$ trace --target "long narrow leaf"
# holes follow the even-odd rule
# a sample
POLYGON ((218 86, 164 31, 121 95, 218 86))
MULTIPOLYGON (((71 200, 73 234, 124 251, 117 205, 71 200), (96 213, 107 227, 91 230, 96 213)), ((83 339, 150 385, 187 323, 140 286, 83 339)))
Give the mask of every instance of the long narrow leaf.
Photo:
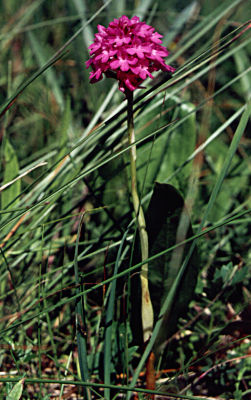
MULTIPOLYGON (((117 279, 114 279, 111 284, 111 288, 107 307, 105 323, 105 329, 104 352, 104 381, 108 386, 111 382, 111 375, 112 353, 112 344, 113 324, 113 320, 115 304, 115 299, 116 287, 117 279)), ((128 231, 127 230, 124 234, 119 247, 116 259, 114 270, 114 276, 118 275, 118 272, 121 261, 122 250, 127 237, 128 231)), ((110 399, 110 389, 106 388, 105 391, 105 398, 108 400, 110 399)))
MULTIPOLYGON (((88 382, 89 380, 89 375, 87 359, 87 351, 86 334, 84 331, 86 326, 85 319, 85 315, 83 305, 83 297, 78 297, 76 305, 76 322, 77 340, 79 360, 80 369, 81 373, 81 377, 83 381, 88 382)), ((81 284, 79 276, 78 267, 78 250, 81 231, 84 215, 81 218, 79 223, 76 242, 74 260, 74 267, 76 286, 76 291, 78 295, 81 291, 81 284)), ((90 390, 87 388, 84 389, 86 399, 90 400, 91 398, 90 390)))
MULTIPOLYGON (((237 149, 242 136, 244 132, 250 116, 251 112, 251 101, 249 101, 243 113, 239 123, 234 137, 229 148, 228 154, 227 156, 221 172, 218 178, 212 193, 207 207, 198 230, 198 235, 202 231, 208 216, 213 206, 217 196, 221 188, 224 179, 225 179, 233 157, 237 149)), ((166 298, 160 311, 159 317, 154 328, 150 341, 149 341, 134 374, 132 381, 130 386, 133 388, 137 381, 139 375, 142 369, 145 364, 147 358, 150 353, 155 342, 157 338, 165 315, 169 310, 173 301, 178 285, 181 280, 185 270, 194 248, 196 242, 195 239, 181 267, 174 283, 169 293, 166 298)))

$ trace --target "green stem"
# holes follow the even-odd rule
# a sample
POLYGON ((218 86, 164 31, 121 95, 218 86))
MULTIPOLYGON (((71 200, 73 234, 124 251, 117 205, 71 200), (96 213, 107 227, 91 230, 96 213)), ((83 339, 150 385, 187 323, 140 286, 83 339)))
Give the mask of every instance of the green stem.
MULTIPOLYGON (((145 219, 143 209, 140 202, 137 190, 136 156, 136 145, 132 144, 135 142, 134 122, 133 115, 133 92, 128 90, 126 94, 128 105, 127 111, 128 133, 129 145, 131 145, 130 150, 130 159, 131 181, 131 191, 134 209, 137 221, 139 232, 141 251, 141 255, 142 261, 146 260, 149 256, 148 247, 148 235, 147 235, 145 219)), ((150 295, 148 284, 148 263, 142 265, 140 274, 141 286, 141 301, 142 307, 141 312, 142 318, 143 338, 145 343, 150 338, 153 327, 153 310, 150 295)))

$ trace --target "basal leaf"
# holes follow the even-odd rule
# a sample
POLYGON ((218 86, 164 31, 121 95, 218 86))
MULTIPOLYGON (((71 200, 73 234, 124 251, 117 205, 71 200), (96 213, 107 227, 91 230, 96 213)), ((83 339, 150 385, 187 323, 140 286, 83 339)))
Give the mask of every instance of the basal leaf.
MULTIPOLYGON (((184 241, 187 237, 192 236, 192 229, 189 217, 184 206, 184 200, 178 191, 172 186, 168 184, 155 183, 153 194, 150 201, 146 215, 146 221, 149 243, 149 257, 159 253, 164 250, 180 242, 184 241)), ((168 253, 160 257, 149 263, 149 281, 150 293, 154 311, 155 323, 157 319, 163 302, 169 292, 187 253, 190 245, 177 247, 172 253, 168 253)), ((195 251, 188 264, 182 280, 172 300, 172 307, 161 329, 156 342, 155 351, 159 353, 159 348, 163 342, 169 338, 177 329, 177 324, 180 317, 184 315, 193 296, 197 280, 198 268, 198 259, 197 254, 195 251)), ((140 311, 140 302, 138 299, 139 285, 137 276, 135 277, 132 289, 133 314, 132 323, 132 327, 137 343, 141 335, 140 328, 136 317, 140 311)))

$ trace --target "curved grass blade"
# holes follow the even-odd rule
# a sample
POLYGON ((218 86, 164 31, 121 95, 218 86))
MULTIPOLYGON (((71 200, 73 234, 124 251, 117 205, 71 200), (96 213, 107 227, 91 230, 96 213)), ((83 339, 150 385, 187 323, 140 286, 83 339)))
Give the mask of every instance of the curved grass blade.
MULTIPOLYGON (((10 205, 15 206, 14 200, 18 197, 21 191, 21 181, 15 179, 19 173, 19 168, 17 156, 15 151, 13 147, 9 141, 6 136, 4 139, 4 172, 3 187, 6 188, 1 195, 1 209, 3 210, 7 209, 10 205)), ((0 187, 0 192, 2 189, 0 187)))
MULTIPOLYGON (((61 380, 41 378, 42 379, 36 378, 25 378, 25 382, 28 384, 34 384, 38 383, 43 384, 47 383, 49 384, 72 385, 88 387, 96 388, 102 389, 107 387, 114 390, 123 392, 127 392, 131 390, 131 388, 127 386, 110 385, 106 385, 99 383, 86 382, 82 381, 66 380, 61 380)), ((145 394, 153 394, 163 396, 168 396, 169 398, 189 400, 205 400, 205 397, 201 397, 188 395, 184 395, 164 392, 160 391, 156 391, 139 388, 134 388, 134 392, 145 394)), ((18 382, 19 377, 11 378, 0 378, 0 382, 18 382)), ((106 400, 104 397, 101 399, 106 400)))
POLYGON ((41 75, 49 68, 54 64, 61 58, 63 57, 63 52, 62 52, 54 58, 50 59, 46 64, 37 71, 20 86, 17 90, 4 104, 0 109, 0 118, 6 113, 15 102, 20 94, 34 81, 41 75))
MULTIPOLYGON (((168 97, 170 97, 172 96, 184 87, 193 82, 205 73, 211 68, 207 66, 208 67, 206 67, 192 78, 191 80, 172 92, 168 97)), ((250 38, 249 38, 239 45, 234 49, 231 50, 226 54, 223 56, 225 57, 221 57, 221 61, 221 62, 231 55, 234 54, 235 51, 238 51, 238 49, 242 48, 248 44, 250 40, 250 38)), ((91 172, 99 167, 104 164, 103 163, 96 165, 96 167, 97 168, 93 169, 92 168, 87 171, 86 174, 91 172)), ((105 162, 105 163, 109 161, 111 159, 115 157, 113 156, 112 157, 107 159, 105 162)), ((80 177, 83 175, 79 176, 78 175, 77 181, 82 178, 80 177)), ((123 152, 118 152, 116 156, 118 156, 123 152)), ((35 194, 40 193, 38 192, 40 191, 36 190, 35 194)), ((83 148, 81 147, 83 146, 79 146, 79 149, 83 148)), ((16 218, 20 216, 20 215, 17 216, 13 218, 16 218)), ((221 89, 217 92, 220 93, 221 89)), ((136 142, 139 143, 140 143, 140 141, 136 142)), ((71 182, 74 183, 74 180, 71 182)), ((220 60, 216 60, 219 62, 220 60)), ((79 145, 75 146, 78 147, 78 146, 79 145)))
MULTIPOLYGON (((50 87, 59 106, 62 112, 64 109, 64 100, 62 92, 57 80, 55 72, 53 69, 48 69, 45 75, 46 80, 47 78, 48 87, 50 87)), ((28 36, 31 44, 31 47, 34 53, 38 63, 41 68, 45 63, 46 57, 45 49, 41 46, 41 45, 38 38, 36 37, 36 33, 32 32, 28 32, 28 36)))
POLYGON ((76 38, 85 28, 89 23, 95 19, 97 15, 103 11, 112 0, 109 0, 101 7, 97 11, 82 27, 78 29, 64 45, 49 59, 46 64, 37 71, 20 86, 12 96, 8 99, 6 101, 0 109, 0 119, 4 115, 9 108, 13 105, 19 95, 36 79, 45 71, 50 67, 65 54, 65 50, 76 38))
MULTIPOLYGON (((112 344, 113 324, 113 320, 115 303, 116 283, 117 279, 115 278, 111 284, 111 288, 107 307, 105 323, 105 329, 104 352, 104 381, 108 386, 111 382, 111 376, 112 354, 112 344)), ((117 276, 120 264, 122 259, 121 254, 122 256, 122 250, 127 237, 128 229, 124 234, 119 247, 116 259, 113 276, 117 276)), ((105 398, 108 400, 110 399, 110 389, 106 388, 105 391, 105 398)))
POLYGON ((17 34, 19 33, 22 28, 34 13, 40 6, 46 0, 38 0, 34 1, 23 10, 23 14, 19 20, 16 24, 12 24, 12 28, 14 28, 9 32, 5 33, 5 34, 0 36, 0 40, 2 40, 1 47, 4 48, 9 41, 17 34))
MULTIPOLYGON (((139 375, 142 369, 145 364, 147 358, 150 353, 155 342, 158 336, 161 326, 166 314, 168 313, 172 304, 178 286, 184 274, 186 267, 195 247, 196 240, 194 240, 184 261, 182 265, 171 289, 164 302, 162 307, 160 311, 159 318, 155 326, 150 340, 146 347, 145 351, 137 367, 131 383, 132 389, 136 384, 139 375)), ((233 139, 229 148, 227 156, 224 164, 220 174, 217 180, 213 190, 207 207, 198 230, 197 234, 200 234, 206 222, 208 216, 213 206, 217 196, 221 188, 224 179, 225 179, 233 157, 238 147, 240 141, 244 132, 250 116, 251 112, 251 100, 247 104, 245 110, 242 115, 233 139)))
POLYGON ((174 56, 170 57, 169 61, 172 61, 172 59, 176 59, 186 50, 193 44, 197 41, 215 25, 216 25, 218 21, 229 13, 243 1, 239 0, 232 1, 227 0, 222 3, 220 3, 218 7, 208 16, 201 23, 196 25, 195 28, 190 31, 183 39, 181 43, 186 43, 176 52, 175 52, 174 56))
MULTIPOLYGON (((77 298, 76 303, 76 319, 77 341, 78 351, 80 371, 81 373, 81 377, 83 381, 88 382, 89 378, 89 373, 88 369, 87 356, 86 330, 85 316, 84 311, 84 297, 82 296, 77 298)), ((78 253, 79 243, 82 225, 85 214, 83 214, 80 219, 78 229, 75 249, 74 260, 74 268, 76 287, 76 293, 79 294, 81 293, 81 283, 78 270, 78 253)), ((91 394, 89 388, 84 388, 85 398, 89 400, 91 399, 91 394)))
MULTIPOLYGON (((69 298, 61 300, 57 303, 32 315, 25 318, 21 321, 14 323, 6 328, 1 330, 0 337, 2 337, 7 332, 39 316, 55 310, 55 309, 73 301, 84 295, 89 293, 111 282, 115 279, 123 277, 134 271, 138 270, 145 263, 141 262, 121 272, 116 275, 101 282, 69 298)), ((212 231, 218 228, 232 223, 245 215, 251 212, 250 208, 241 212, 224 220, 222 220, 218 223, 208 228, 203 230, 182 242, 179 243, 147 259, 146 261, 150 262, 175 249, 180 246, 186 245, 187 243, 192 242, 212 231)), ((51 293, 47 295, 48 298, 59 294, 57 290, 56 293, 51 293)), ((25 310, 24 309, 24 313, 31 311, 34 305, 34 303, 29 309, 25 310)), ((67 265, 68 268, 71 265, 67 265)), ((38 301, 44 301, 42 299, 38 301)))
POLYGON ((85 32, 82 31, 82 35, 83 41, 87 49, 92 42, 94 35, 94 34, 90 26, 86 24, 86 13, 88 8, 86 4, 85 0, 73 0, 73 2, 79 14, 80 16, 81 14, 82 26, 86 27, 85 28, 85 32))

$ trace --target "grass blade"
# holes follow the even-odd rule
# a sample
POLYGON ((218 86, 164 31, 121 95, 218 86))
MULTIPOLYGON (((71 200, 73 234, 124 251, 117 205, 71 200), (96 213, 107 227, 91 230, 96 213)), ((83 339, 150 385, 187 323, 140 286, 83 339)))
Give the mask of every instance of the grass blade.
MULTIPOLYGON (((251 101, 248 102, 239 123, 236 132, 229 148, 228 154, 227 156, 221 172, 218 178, 212 193, 207 207, 198 230, 199 235, 206 222, 208 216, 213 206, 217 196, 221 188, 224 179, 225 179, 233 157, 238 147, 240 141, 243 135, 251 113, 251 101)), ((171 289, 164 302, 159 315, 159 318, 154 328, 150 341, 149 341, 134 374, 130 387, 131 385, 132 389, 136 384, 139 375, 142 369, 145 364, 147 358, 150 353, 155 342, 157 338, 165 315, 169 310, 175 295, 178 285, 181 280, 188 262, 193 251, 196 241, 194 241, 189 251, 183 264, 180 269, 175 281, 171 289)))
MULTIPOLYGON (((113 323, 114 311, 115 303, 116 283, 117 279, 115 278, 111 284, 111 288, 107 307, 105 323, 105 329, 104 352, 104 381, 108 386, 111 382, 111 376, 112 354, 112 345, 113 323)), ((119 268, 121 261, 122 250, 127 236, 128 232, 127 230, 124 234, 119 247, 116 259, 114 270, 114 276, 116 277, 118 273, 119 268)), ((110 399, 110 389, 106 388, 105 391, 105 398, 108 400, 110 399)))
MULTIPOLYGON (((83 296, 77 298, 76 305, 76 323, 77 341, 79 360, 79 364, 81 373, 81 377, 83 381, 88 382, 89 380, 89 375, 87 359, 87 352, 86 333, 85 335, 86 327, 84 309, 84 300, 83 296)), ((74 260, 74 268, 76 287, 76 292, 77 294, 81 293, 81 284, 79 276, 78 267, 78 250, 81 231, 83 221, 85 214, 83 214, 81 218, 79 223, 76 242, 74 260)), ((89 400, 91 399, 91 394, 89 388, 84 388, 85 398, 89 400)))
POLYGON ((21 93, 35 80, 44 72, 61 58, 62 58, 65 53, 65 49, 73 42, 92 20, 95 19, 98 14, 103 11, 112 0, 108 0, 83 26, 76 31, 74 35, 72 35, 70 39, 57 51, 54 54, 44 65, 29 78, 25 81, 9 99, 7 99, 3 106, 0 109, 0 119, 4 115, 7 110, 11 107, 21 93))
POLYGON ((5 210, 11 205, 12 207, 16 206, 14 200, 20 195, 21 189, 21 181, 14 179, 18 176, 19 170, 18 159, 15 150, 9 141, 6 136, 4 139, 4 166, 5 164, 4 173, 3 186, 5 189, 1 195, 1 209, 5 210))

